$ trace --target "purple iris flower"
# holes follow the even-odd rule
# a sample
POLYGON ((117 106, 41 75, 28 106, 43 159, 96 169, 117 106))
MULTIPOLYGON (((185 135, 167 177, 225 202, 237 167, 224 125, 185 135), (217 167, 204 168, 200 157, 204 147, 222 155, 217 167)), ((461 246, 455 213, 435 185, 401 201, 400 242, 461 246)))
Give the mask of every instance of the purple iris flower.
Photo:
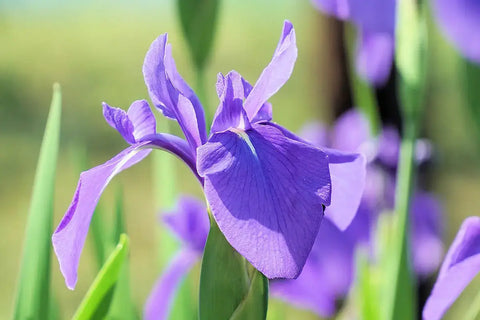
POLYGON ((146 55, 143 70, 146 85, 152 102, 165 116, 178 122, 186 139, 156 132, 154 117, 146 101, 135 101, 127 112, 104 104, 104 115, 107 122, 119 132, 130 146, 106 163, 82 173, 71 204, 52 237, 53 245, 68 287, 73 288, 76 284, 78 263, 93 212, 101 194, 111 179, 118 173, 144 159, 153 148, 167 150, 182 159, 201 183, 212 214, 229 243, 257 269, 269 278, 293 278, 299 275, 316 238, 325 206, 332 204, 336 211, 348 213, 335 218, 340 227, 346 228, 355 214, 348 212, 354 202, 360 202, 364 182, 365 164, 362 155, 318 148, 304 141, 272 121, 272 109, 267 100, 281 88, 291 75, 297 55, 295 32, 291 23, 286 21, 272 59, 253 87, 234 70, 225 76, 219 74, 216 87, 220 101, 208 139, 203 108, 195 94, 178 73, 165 34, 154 41, 146 55))
POLYGON ((433 10, 439 26, 447 37, 450 42, 460 51, 462 55, 476 63, 480 63, 480 35, 477 31, 480 27, 480 2, 477 0, 432 0, 433 4, 433 10))
POLYGON ((465 288, 474 278, 480 270, 480 217, 469 217, 464 221, 457 234, 443 262, 436 282, 430 296, 427 301, 423 311, 423 318, 426 320, 434 320, 441 319, 443 315, 458 297, 465 288))
MULTIPOLYGON (((371 254, 375 256, 372 231, 381 212, 393 210, 393 199, 395 184, 395 178, 387 167, 397 164, 393 162, 394 155, 398 156, 399 140, 398 134, 389 129, 382 133, 378 139, 374 139, 370 134, 367 120, 359 111, 353 110, 342 115, 330 131, 318 123, 307 124, 300 135, 314 144, 330 146, 343 151, 362 152, 368 160, 366 183, 360 204, 352 222, 345 231, 338 229, 332 221, 337 212, 330 212, 322 222, 317 238, 303 270, 296 280, 279 280, 271 282, 271 291, 273 295, 297 306, 311 310, 323 317, 332 317, 337 310, 337 302, 346 297, 354 280, 354 251, 360 244, 370 248, 371 254), (382 160, 387 159, 387 164, 382 160)), ((441 239, 442 229, 441 208, 436 198, 429 193, 418 191, 413 196, 411 212, 412 226, 410 234, 414 270, 419 277, 429 276, 440 264, 443 253, 443 247, 441 239)))
POLYGON ((176 210, 163 216, 163 220, 176 235, 182 243, 180 251, 176 254, 154 286, 151 293, 146 302, 144 310, 144 320, 156 320, 167 319, 173 300, 176 291, 182 279, 189 271, 193 266, 197 262, 201 259, 209 230, 209 224, 207 212, 205 205, 196 198, 183 196, 178 200, 176 210))
POLYGON ((358 29, 358 33, 356 59, 356 68, 358 73, 363 79, 376 86, 380 86, 384 84, 388 78, 393 61, 394 51, 395 10, 396 4, 396 0, 312 0, 313 5, 324 13, 337 17, 338 19, 351 21, 358 29))

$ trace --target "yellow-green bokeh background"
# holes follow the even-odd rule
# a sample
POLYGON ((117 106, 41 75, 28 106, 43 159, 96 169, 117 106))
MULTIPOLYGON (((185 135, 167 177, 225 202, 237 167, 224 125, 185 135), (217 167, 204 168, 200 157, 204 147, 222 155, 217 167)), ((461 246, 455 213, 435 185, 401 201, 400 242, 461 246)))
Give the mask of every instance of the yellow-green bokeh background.
MULTIPOLYGON (((91 166, 104 162, 126 146, 122 138, 104 122, 101 110, 101 101, 126 109, 133 100, 148 98, 141 71, 144 56, 151 42, 161 33, 168 32, 179 71, 191 85, 195 85, 195 74, 176 14, 176 6, 173 0, 135 2, 112 1, 73 3, 50 1, 42 5, 27 1, 0 3, 0 319, 10 319, 35 167, 51 96, 52 82, 60 82, 63 95, 62 133, 55 202, 55 226, 59 221, 72 197, 79 176, 78 153, 87 149, 91 166)), ((332 114, 329 105, 333 83, 327 76, 332 73, 329 62, 326 19, 312 7, 308 0, 243 0, 223 0, 220 8, 217 33, 212 58, 206 73, 208 110, 212 113, 217 104, 215 89, 216 73, 236 70, 253 83, 269 60, 276 45, 284 18, 291 20, 296 28, 299 54, 295 70, 290 80, 272 99, 275 120, 293 131, 298 130, 306 121, 317 120, 331 124, 332 114)), ((429 22, 429 83, 423 134, 434 142, 436 154, 430 184, 445 206, 446 240, 449 244, 464 217, 479 214, 480 197, 479 144, 462 95, 459 57, 438 31, 434 23, 429 22)), ((157 217, 151 176, 152 164, 150 158, 116 178, 107 189, 101 201, 108 221, 115 191, 120 186, 124 189, 127 224, 132 246, 130 255, 133 299, 140 310, 155 279, 159 274, 157 217)), ((52 275, 54 292, 61 308, 61 318, 69 319, 94 277, 97 268, 88 239, 80 264, 78 285, 75 291, 68 290, 64 285, 56 260, 52 256, 52 275)), ((201 190, 188 170, 179 163, 176 167, 180 191, 201 195, 201 190)), ((469 302, 467 292, 449 314, 455 320, 469 302)), ((290 319, 312 318, 306 311, 290 319)))

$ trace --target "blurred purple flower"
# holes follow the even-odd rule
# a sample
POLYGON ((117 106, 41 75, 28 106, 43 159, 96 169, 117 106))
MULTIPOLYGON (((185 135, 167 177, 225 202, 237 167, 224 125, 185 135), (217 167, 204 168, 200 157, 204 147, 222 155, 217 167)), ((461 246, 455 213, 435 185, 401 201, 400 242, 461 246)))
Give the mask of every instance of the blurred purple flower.
MULTIPOLYGON (((330 132, 317 122, 306 125, 300 135, 312 143, 319 143, 346 151, 362 152, 368 160, 367 177, 364 192, 357 212, 348 228, 342 232, 331 223, 337 214, 344 214, 330 207, 325 210, 325 217, 311 253, 300 276, 294 280, 282 280, 272 281, 271 291, 273 295, 300 307, 309 309, 324 317, 330 317, 335 314, 338 301, 346 297, 354 278, 354 256, 355 248, 363 243, 371 250, 373 257, 375 253, 371 230, 375 225, 378 217, 382 212, 393 210, 394 200, 395 178, 390 170, 383 169, 390 166, 396 167, 399 144, 399 134, 390 130, 383 131, 377 142, 370 134, 368 123, 365 117, 357 111, 353 110, 341 115, 330 132)), ((440 205, 433 195, 417 190, 412 200, 411 216, 412 224, 410 235, 414 270, 420 278, 434 272, 440 263, 443 252, 441 237, 443 229, 440 205)))
POLYGON ((476 31, 480 28, 480 2, 477 0, 433 0, 433 11, 440 29, 444 32, 450 42, 460 51, 462 55, 476 63, 480 63, 480 33, 476 31))
POLYGON ((463 223, 447 253, 446 257, 442 264, 438 277, 431 294, 427 301, 423 311, 423 319, 428 320, 434 320, 441 319, 443 315, 465 288, 474 278, 480 272, 480 217, 469 217, 463 223))
POLYGON ((207 138, 203 108, 195 94, 177 72, 166 33, 153 42, 146 56, 143 68, 144 78, 153 104, 167 117, 177 120, 187 140, 167 134, 156 134, 154 117, 146 101, 135 101, 127 112, 104 104, 104 116, 108 123, 118 131, 131 146, 106 163, 82 173, 72 203, 52 237, 53 245, 68 287, 72 289, 76 285, 78 263, 93 212, 101 194, 111 179, 118 173, 145 158, 153 148, 164 149, 176 155, 186 163, 202 185, 211 211, 220 229, 230 244, 256 268, 269 278, 293 278, 299 275, 316 238, 323 215, 323 208, 331 204, 337 211, 346 213, 336 217, 337 224, 344 229, 351 221, 362 194, 365 172, 365 163, 361 155, 314 147, 272 121, 272 109, 267 100, 281 88, 291 75, 297 55, 295 32, 291 23, 286 21, 278 44, 271 61, 264 70, 253 87, 235 71, 218 76, 217 91, 220 101, 211 129, 211 135, 207 138))
POLYGON ((311 0, 315 7, 327 14, 337 17, 338 19, 350 21, 357 26, 359 34, 357 39, 356 68, 358 73, 363 79, 376 86, 381 86, 387 81, 393 61, 394 49, 395 14, 396 0, 311 0))
POLYGON ((158 320, 167 319, 173 300, 176 291, 181 281, 193 266, 197 262, 201 259, 209 230, 209 224, 207 211, 205 206, 202 202, 195 198, 186 196, 180 198, 177 203, 177 209, 173 212, 162 215, 165 223, 175 232, 182 244, 180 251, 174 257, 155 284, 146 302, 144 309, 144 320, 158 320))

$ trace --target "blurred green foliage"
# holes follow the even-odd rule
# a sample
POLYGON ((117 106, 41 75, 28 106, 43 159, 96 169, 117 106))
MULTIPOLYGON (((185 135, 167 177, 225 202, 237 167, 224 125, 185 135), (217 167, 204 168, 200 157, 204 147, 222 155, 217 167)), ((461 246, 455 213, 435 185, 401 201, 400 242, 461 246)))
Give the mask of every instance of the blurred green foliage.
MULTIPOLYGON (((50 87, 54 81, 62 84, 63 102, 62 137, 56 185, 54 225, 58 223, 73 196, 79 173, 75 158, 75 145, 85 145, 91 157, 89 167, 102 163, 117 153, 126 145, 120 136, 104 122, 101 110, 101 101, 126 109, 133 100, 148 98, 141 71, 144 56, 151 42, 161 33, 168 32, 179 71, 190 85, 194 86, 196 77, 180 27, 174 0, 134 2, 113 1, 60 4, 50 1, 47 6, 25 1, 9 5, 0 2, 0 141, 2 148, 0 155, 0 232, 4 241, 0 241, 0 251, 4 257, 0 265, 0 319, 10 319, 27 213, 37 156, 50 99, 50 87)), ((331 75, 326 27, 328 20, 315 10, 308 1, 288 0, 243 1, 223 0, 219 11, 217 36, 210 63, 205 71, 207 101, 212 103, 208 108, 213 111, 218 101, 215 92, 216 73, 235 69, 253 83, 270 59, 279 36, 283 20, 287 18, 295 25, 298 40, 299 56, 292 78, 272 99, 275 121, 295 131, 307 121, 316 120, 331 122, 331 111, 329 107, 334 81, 326 76, 331 75)), ((474 123, 465 107, 462 85, 462 62, 436 29, 430 18, 428 28, 429 36, 427 96, 422 136, 430 137, 435 145, 435 159, 423 181, 429 189, 437 192, 445 205, 447 233, 446 239, 449 244, 464 217, 479 214, 477 201, 480 191, 479 150, 473 127, 474 123)), ((157 221, 155 200, 159 197, 152 188, 152 166, 143 162, 114 179, 102 198, 105 224, 113 226, 115 190, 121 183, 124 191, 126 225, 131 239, 130 256, 131 284, 133 299, 140 310, 161 268, 154 253, 160 248, 156 236, 157 221)), ((90 241, 82 255, 77 288, 72 292, 66 288, 56 260, 52 260, 53 289, 57 293, 60 319, 70 318, 93 280, 98 268, 90 241)), ((200 195, 201 191, 190 172, 182 165, 177 165, 178 191, 200 195)), ((294 317, 295 307, 285 306, 273 300, 270 306, 286 319, 315 319, 309 311, 302 311, 294 317)), ((476 291, 469 288, 449 313, 450 319, 458 319, 463 307, 469 303, 468 294, 476 291)))

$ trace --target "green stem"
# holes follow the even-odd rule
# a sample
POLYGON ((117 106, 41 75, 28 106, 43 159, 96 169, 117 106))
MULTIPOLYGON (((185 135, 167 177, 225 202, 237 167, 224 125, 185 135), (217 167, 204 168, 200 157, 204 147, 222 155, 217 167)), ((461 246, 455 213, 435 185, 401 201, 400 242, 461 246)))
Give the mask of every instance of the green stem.
POLYGON ((480 314, 480 290, 476 295, 471 305, 466 314, 464 319, 467 320, 473 320, 478 319, 478 317, 480 314))
POLYGON ((414 319, 415 294, 413 277, 409 266, 408 251, 409 219, 410 203, 415 172, 415 165, 414 161, 415 149, 415 144, 417 133, 417 127, 415 119, 406 117, 405 121, 404 134, 401 144, 400 156, 397 177, 396 198, 397 232, 394 242, 393 252, 398 253, 392 259, 394 264, 392 269, 393 275, 393 281, 390 292, 393 295, 387 303, 389 303, 387 311, 389 313, 387 319, 400 319, 399 314, 408 315, 407 319, 414 319), (397 309, 402 307, 402 310, 397 309))
POLYGON ((206 91, 207 93, 206 89, 205 74, 204 69, 197 69, 196 76, 196 92, 198 97, 204 108, 205 114, 205 120, 208 128, 213 118, 213 112, 209 106, 206 91))

